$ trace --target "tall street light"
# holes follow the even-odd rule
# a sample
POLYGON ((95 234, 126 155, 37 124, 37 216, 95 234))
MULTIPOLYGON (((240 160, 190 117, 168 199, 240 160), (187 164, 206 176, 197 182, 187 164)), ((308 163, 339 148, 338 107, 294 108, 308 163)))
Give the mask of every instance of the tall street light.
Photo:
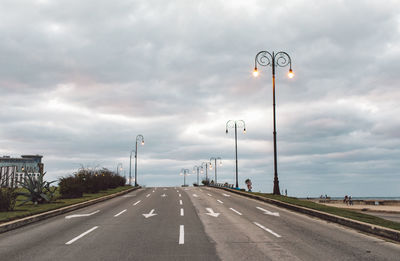
POLYGON ((245 122, 242 120, 229 120, 226 124, 226 134, 228 134, 228 128, 234 128, 235 130, 235 150, 236 168, 236 188, 239 188, 238 181, 238 165, 237 146, 237 128, 243 128, 244 130, 244 134, 246 133, 246 129, 245 122))
POLYGON ((122 171, 123 167, 122 163, 118 163, 117 166, 117 175, 119 175, 119 171, 122 171))
POLYGON ((140 134, 136 136, 135 158, 135 187, 138 186, 137 181, 137 157, 138 145, 138 141, 141 141, 141 145, 144 145, 144 139, 143 135, 140 134))
MULTIPOLYGON (((211 157, 210 160, 211 163, 214 159, 215 163, 214 165, 215 171, 215 182, 214 184, 218 183, 217 182, 217 160, 219 160, 219 164, 221 167, 222 163, 221 158, 219 157, 211 157)), ((210 164, 210 169, 212 169, 212 164, 210 164)))
POLYGON ((186 169, 182 168, 181 171, 180 175, 183 175, 184 177, 184 187, 186 187, 186 176, 189 175, 189 171, 190 173, 189 169, 186 169))
POLYGON ((202 162, 201 166, 203 170, 203 164, 206 170, 206 183, 208 180, 208 165, 210 164, 211 166, 211 163, 209 162, 202 162))
POLYGON ((200 168, 203 168, 201 166, 197 166, 197 165, 193 167, 193 172, 194 174, 196 169, 197 171, 197 184, 199 187, 199 174, 200 168))
POLYGON ((272 54, 267 51, 260 51, 255 57, 255 66, 253 74, 256 78, 259 74, 257 67, 257 65, 266 66, 272 66, 272 73, 273 95, 273 129, 274 151, 274 183, 273 194, 280 195, 279 183, 277 169, 277 152, 276 131, 276 111, 275 106, 276 108, 275 97, 275 67, 284 67, 289 65, 289 69, 288 76, 290 78, 294 78, 294 74, 292 70, 291 57, 285 52, 281 51, 276 53, 272 52, 272 54))
POLYGON ((135 150, 131 150, 130 154, 130 158, 129 173, 129 185, 131 185, 131 168, 132 154, 134 151, 135 150))

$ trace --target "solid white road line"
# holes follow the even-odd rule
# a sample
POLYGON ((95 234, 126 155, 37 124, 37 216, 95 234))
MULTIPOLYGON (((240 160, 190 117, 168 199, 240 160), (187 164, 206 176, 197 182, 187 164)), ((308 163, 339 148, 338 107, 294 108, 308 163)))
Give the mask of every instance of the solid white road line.
POLYGON ((238 211, 232 208, 229 209, 231 210, 239 215, 241 215, 243 214, 238 211))
POLYGON ((140 200, 136 202, 132 205, 134 206, 140 203, 142 201, 140 200))
POLYGON ((149 197, 150 195, 151 194, 147 194, 146 197, 149 197))
POLYGON ((92 228, 76 237, 64 244, 68 245, 72 244, 72 243, 88 234, 98 228, 98 226, 96 226, 92 228))
POLYGON ((183 216, 184 216, 184 209, 182 207, 180 210, 180 215, 183 216))
POLYGON ((126 211, 128 210, 126 209, 124 209, 124 210, 113 216, 116 217, 117 217, 126 211))
POLYGON ((181 194, 179 194, 179 197, 181 197, 181 194))
POLYGON ((266 231, 279 238, 281 237, 280 235, 271 230, 256 222, 253 222, 254 224, 266 231))
POLYGON ((180 205, 184 205, 183 204, 182 200, 178 201, 180 202, 180 205))
POLYGON ((223 196, 228 197, 230 197, 230 195, 223 193, 223 196))
POLYGON ((184 225, 180 225, 179 241, 180 246, 182 244, 184 244, 184 225))
POLYGON ((221 203, 222 204, 224 203, 220 200, 217 200, 217 202, 221 203))
POLYGON ((211 197, 212 195, 208 193, 206 194, 211 197))

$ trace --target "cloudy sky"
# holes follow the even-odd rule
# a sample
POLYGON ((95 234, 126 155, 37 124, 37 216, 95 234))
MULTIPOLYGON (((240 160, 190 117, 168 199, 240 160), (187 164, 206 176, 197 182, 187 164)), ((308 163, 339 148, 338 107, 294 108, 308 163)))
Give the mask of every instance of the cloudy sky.
MULTIPOLYGON (((273 182, 272 90, 271 67, 260 67, 260 78, 251 77, 257 51, 286 51, 291 57, 295 78, 287 79, 288 67, 276 69, 278 152, 278 171, 281 189, 295 196, 317 196, 321 194, 335 196, 400 196, 400 79, 400 3, 396 1, 316 1, 219 0, 199 1, 177 0, 167 1, 157 0, 29 1, 1 0, 0 8, 0 155, 42 154, 49 180, 73 173, 82 165, 89 167, 101 166, 115 169, 120 161, 127 176, 129 171, 129 155, 135 144, 136 134, 143 134, 146 145, 139 148, 138 183, 150 186, 182 185, 181 167, 191 169, 214 156, 223 158, 223 164, 218 170, 219 181, 234 183, 234 131, 224 134, 227 120, 245 120, 248 133, 238 132, 239 182, 243 188, 246 177, 252 179, 255 191, 272 192, 273 182)), ((196 175, 187 176, 188 183, 194 183, 196 175)))

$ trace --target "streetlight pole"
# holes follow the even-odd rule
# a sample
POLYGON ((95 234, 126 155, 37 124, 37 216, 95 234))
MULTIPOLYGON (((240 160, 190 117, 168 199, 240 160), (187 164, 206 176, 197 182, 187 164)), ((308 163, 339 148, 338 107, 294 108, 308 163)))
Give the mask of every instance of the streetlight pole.
MULTIPOLYGON (((215 170, 215 185, 217 182, 217 160, 221 161, 220 162, 220 167, 222 164, 222 162, 220 157, 211 157, 210 160, 210 162, 214 160, 215 162, 214 166, 215 170)), ((212 164, 210 164, 210 169, 212 169, 212 164)))
POLYGON ((199 187, 199 174, 200 168, 203 168, 201 166, 197 166, 197 165, 193 167, 193 174, 196 168, 197 172, 197 184, 199 187))
POLYGON ((206 184, 208 181, 208 164, 212 164, 208 162, 202 162, 201 166, 203 169, 203 165, 205 165, 206 173, 206 184))
POLYGON ((236 168, 236 188, 239 188, 238 181, 238 165, 237 146, 237 128, 244 128, 244 133, 246 133, 246 131, 245 122, 242 120, 229 120, 226 124, 226 134, 228 134, 228 128, 234 128, 235 130, 235 150, 236 168))
POLYGON ((294 75, 291 65, 291 59, 289 55, 285 52, 281 51, 276 53, 272 52, 272 54, 267 51, 260 51, 255 58, 255 67, 253 73, 254 76, 257 77, 259 73, 257 68, 257 64, 263 66, 272 66, 272 73, 273 95, 273 130, 274 152, 274 180, 273 195, 280 195, 279 183, 277 169, 277 151, 276 130, 276 117, 275 86, 275 67, 284 67, 289 65, 288 77, 293 79, 294 75))
POLYGON ((119 175, 119 170, 123 171, 122 170, 123 166, 122 163, 118 163, 117 166, 117 175, 119 175))
POLYGON ((186 175, 188 175, 189 171, 190 173, 189 169, 186 169, 182 168, 181 171, 180 175, 183 175, 184 177, 184 185, 182 186, 186 187, 186 175))
POLYGON ((133 185, 131 183, 131 168, 132 154, 134 151, 135 150, 131 150, 130 154, 130 158, 129 171, 129 185, 133 185))
POLYGON ((136 136, 136 140, 135 155, 135 187, 138 186, 137 181, 137 157, 138 145, 138 141, 141 141, 141 144, 144 145, 144 139, 143 135, 140 134, 136 136))

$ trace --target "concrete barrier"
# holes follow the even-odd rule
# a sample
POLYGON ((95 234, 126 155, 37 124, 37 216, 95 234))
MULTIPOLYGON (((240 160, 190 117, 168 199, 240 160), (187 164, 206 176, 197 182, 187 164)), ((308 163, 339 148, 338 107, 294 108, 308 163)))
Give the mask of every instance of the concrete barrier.
POLYGON ((79 209, 88 206, 110 199, 118 196, 123 195, 141 188, 140 186, 123 191, 109 195, 98 198, 68 206, 38 214, 7 222, 0 225, 0 234, 23 226, 36 222, 52 217, 59 215, 79 209))
POLYGON ((322 219, 331 222, 339 224, 344 226, 349 227, 362 232, 378 236, 395 241, 400 242, 400 231, 371 224, 338 216, 331 214, 287 203, 280 201, 267 198, 253 194, 242 192, 238 190, 221 187, 214 187, 216 188, 224 190, 241 195, 246 197, 251 198, 258 200, 284 208, 297 212, 322 219))

